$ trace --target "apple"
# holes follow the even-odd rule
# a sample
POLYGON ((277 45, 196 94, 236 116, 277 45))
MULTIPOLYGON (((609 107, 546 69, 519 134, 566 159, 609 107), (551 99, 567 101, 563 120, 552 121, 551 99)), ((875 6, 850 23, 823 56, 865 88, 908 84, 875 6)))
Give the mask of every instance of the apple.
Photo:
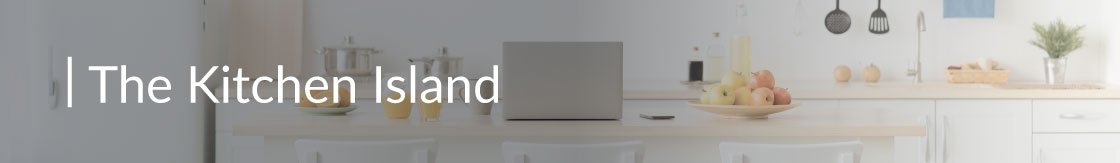
POLYGON ((720 83, 726 86, 732 86, 736 88, 739 87, 747 86, 747 81, 745 76, 743 73, 735 72, 727 72, 723 77, 720 83))
POLYGON ((706 92, 702 92, 701 95, 700 100, 700 104, 709 104, 710 102, 710 98, 708 93, 706 92))
POLYGON ((736 88, 734 92, 735 96, 735 100, 734 105, 748 105, 751 97, 752 97, 752 92, 750 88, 746 87, 738 87, 740 88, 736 88))
POLYGON ((734 104, 735 100, 734 89, 736 87, 725 85, 719 84, 715 86, 708 90, 709 104, 716 105, 730 105, 734 104))
POLYGON ((774 94, 772 90, 768 88, 763 87, 761 88, 755 89, 752 91, 750 99, 748 101, 748 105, 754 106, 758 106, 773 105, 774 103, 774 94))
POLYGON ((715 85, 710 85, 701 90, 700 103, 701 104, 710 104, 710 101, 711 97, 708 92, 710 92, 710 90, 714 90, 715 86, 720 85, 718 84, 713 84, 715 85))
POLYGON ((774 105, 787 105, 791 103, 792 98, 787 89, 785 88, 777 87, 773 90, 774 98, 774 105))
POLYGON ((752 90, 762 88, 768 88, 773 89, 775 85, 775 82, 774 77, 770 71, 766 70, 763 70, 753 73, 752 78, 753 76, 753 81, 750 82, 750 87, 752 90))

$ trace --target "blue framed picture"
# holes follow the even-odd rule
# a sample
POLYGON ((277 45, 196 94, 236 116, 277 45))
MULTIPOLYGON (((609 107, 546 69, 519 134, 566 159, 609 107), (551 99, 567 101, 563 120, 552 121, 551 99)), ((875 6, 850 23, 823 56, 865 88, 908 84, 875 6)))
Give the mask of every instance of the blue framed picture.
POLYGON ((994 0, 944 0, 943 13, 943 18, 994 18, 994 11, 995 5, 994 0))

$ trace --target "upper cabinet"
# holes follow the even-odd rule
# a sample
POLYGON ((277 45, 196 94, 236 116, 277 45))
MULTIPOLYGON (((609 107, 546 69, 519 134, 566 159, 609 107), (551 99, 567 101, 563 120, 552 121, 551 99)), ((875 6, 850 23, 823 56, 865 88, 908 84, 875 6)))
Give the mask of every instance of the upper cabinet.
POLYGON ((994 163, 1029 162, 1031 145, 1031 100, 937 100, 936 107, 937 134, 938 139, 936 157, 939 163, 977 163, 981 162, 994 163))

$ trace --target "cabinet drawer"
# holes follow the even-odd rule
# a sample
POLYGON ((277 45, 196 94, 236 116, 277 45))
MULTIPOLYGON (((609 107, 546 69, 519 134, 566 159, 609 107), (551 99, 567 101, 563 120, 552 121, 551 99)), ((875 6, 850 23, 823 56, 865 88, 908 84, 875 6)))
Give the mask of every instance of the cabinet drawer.
POLYGON ((1120 132, 1120 100, 1034 100, 1033 127, 1034 132, 1120 132))
POLYGON ((1034 155, 1033 163, 1113 163, 1120 162, 1120 134, 1035 134, 1034 139, 1034 155))

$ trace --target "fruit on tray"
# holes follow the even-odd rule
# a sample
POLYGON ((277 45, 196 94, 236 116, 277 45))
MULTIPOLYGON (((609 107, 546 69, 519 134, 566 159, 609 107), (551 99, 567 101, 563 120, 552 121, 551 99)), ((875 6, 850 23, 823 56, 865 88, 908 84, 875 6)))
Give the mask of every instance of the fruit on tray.
POLYGON ((328 108, 347 107, 351 105, 350 97, 350 93, 347 89, 343 88, 338 88, 338 103, 334 102, 334 90, 332 89, 324 91, 320 91, 317 95, 312 96, 318 98, 326 98, 327 100, 323 102, 316 105, 319 108, 328 108))
POLYGON ((734 90, 735 88, 731 86, 719 84, 711 88, 707 93, 709 93, 708 97, 709 99, 709 104, 718 105, 730 105, 734 104, 735 100, 734 90))
MULTIPOLYGON (((300 99, 298 107, 317 107, 317 104, 312 102, 309 99, 304 93, 299 93, 300 99)), ((310 94, 315 95, 322 92, 322 91, 326 91, 324 90, 310 90, 310 94)))
POLYGON ((311 90, 311 97, 318 99, 327 99, 324 101, 319 103, 315 103, 310 100, 310 98, 301 93, 299 107, 331 108, 346 107, 350 106, 352 102, 350 96, 350 92, 345 88, 338 88, 339 94, 338 98, 338 102, 334 102, 334 89, 322 90, 311 90))
POLYGON ((727 72, 722 79, 721 84, 725 85, 726 86, 731 86, 736 88, 738 87, 745 86, 747 85, 747 81, 746 77, 743 73, 735 72, 727 72))
POLYGON ((748 105, 755 106, 759 106, 774 105, 774 100, 775 100, 773 92, 770 88, 768 88, 762 87, 764 88, 759 88, 752 91, 750 100, 748 101, 748 105))
POLYGON ((748 87, 740 87, 736 89, 735 90, 735 99, 734 105, 748 105, 748 101, 750 101, 752 96, 752 92, 750 88, 748 87))
POLYGON ((789 105, 792 101, 792 97, 786 88, 775 87, 775 81, 772 73, 767 70, 762 70, 752 73, 752 77, 746 77, 744 73, 732 72, 727 73, 721 82, 716 84, 711 85, 703 89, 699 101, 700 104, 720 105, 747 105, 754 106, 777 105, 789 105))
POLYGON ((770 71, 766 70, 761 70, 753 73, 752 78, 753 76, 753 81, 750 82, 750 87, 753 91, 753 89, 764 88, 774 88, 775 84, 775 80, 774 77, 770 71))
POLYGON ((774 98, 774 105, 786 105, 791 103, 791 96, 786 88, 777 87, 773 90, 774 98))

